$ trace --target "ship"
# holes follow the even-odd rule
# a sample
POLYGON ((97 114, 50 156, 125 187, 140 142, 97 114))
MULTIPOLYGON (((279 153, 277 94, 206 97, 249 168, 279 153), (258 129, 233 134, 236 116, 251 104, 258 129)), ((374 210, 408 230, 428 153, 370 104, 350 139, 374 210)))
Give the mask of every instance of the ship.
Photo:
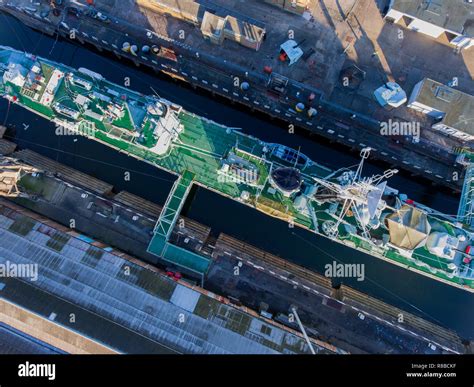
MULTIPOLYGON (((470 223, 463 221, 464 217, 449 216, 416 202, 389 186, 387 181, 398 171, 390 168, 380 175, 363 176, 364 161, 370 156, 370 148, 362 149, 360 164, 355 169, 345 168, 335 171, 317 163, 302 153, 283 145, 265 142, 238 129, 225 126, 187 111, 181 106, 152 93, 145 95, 107 81, 102 75, 85 68, 77 69, 7 47, 0 46, 0 93, 3 98, 53 122, 58 128, 99 142, 168 172, 178 177, 164 206, 148 251, 172 259, 179 254, 166 242, 193 183, 296 226, 309 230, 338 244, 407 269, 470 292, 474 292, 474 234, 470 223)), ((205 273, 206 265, 196 253, 184 258, 182 263, 205 273)))

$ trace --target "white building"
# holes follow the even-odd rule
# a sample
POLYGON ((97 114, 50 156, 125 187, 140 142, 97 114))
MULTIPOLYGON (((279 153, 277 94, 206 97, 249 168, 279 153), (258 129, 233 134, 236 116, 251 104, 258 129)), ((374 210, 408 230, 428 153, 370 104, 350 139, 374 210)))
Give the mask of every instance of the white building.
POLYGON ((405 92, 397 83, 393 82, 388 82, 375 90, 374 95, 378 103, 382 106, 388 105, 396 108, 402 105, 407 102, 407 96, 405 92))
POLYGON ((55 95, 64 77, 64 73, 58 69, 54 69, 54 70, 50 78, 43 94, 41 98, 40 103, 46 106, 50 106, 55 98, 55 95))
POLYGON ((8 67, 8 70, 4 72, 3 79, 4 82, 8 82, 13 84, 19 87, 23 87, 26 81, 26 77, 28 73, 28 70, 21 65, 16 63, 10 63, 8 67))
POLYGON ((289 66, 295 63, 301 58, 303 54, 302 50, 294 40, 287 40, 287 41, 280 45, 280 53, 284 53, 286 55, 289 62, 289 66))
POLYGON ((442 131, 447 134, 461 139, 467 141, 474 141, 474 96, 462 92, 433 80, 427 78, 416 84, 408 102, 408 107, 414 109, 430 116, 438 120, 431 128, 442 131))
POLYGON ((474 46, 474 3, 464 0, 391 0, 389 10, 385 17, 385 19, 405 26, 410 29, 430 36, 434 38, 439 38, 444 33, 451 45, 464 49, 474 46))

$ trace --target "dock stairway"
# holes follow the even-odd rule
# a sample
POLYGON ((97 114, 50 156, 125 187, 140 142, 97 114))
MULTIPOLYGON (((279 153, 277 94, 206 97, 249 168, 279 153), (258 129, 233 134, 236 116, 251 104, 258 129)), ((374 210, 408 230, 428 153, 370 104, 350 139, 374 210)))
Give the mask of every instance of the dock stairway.
POLYGON ((211 235, 210 234, 204 243, 201 252, 207 255, 212 256, 213 253, 217 242, 217 238, 215 236, 211 235))
POLYGON ((154 229, 154 235, 148 247, 147 251, 152 254, 158 256, 163 260, 172 264, 188 272, 200 275, 202 278, 207 271, 210 264, 210 260, 202 256, 180 247, 169 243, 169 240, 180 214, 182 208, 191 189, 194 177, 194 173, 189 171, 185 171, 174 184, 162 210, 154 229))
POLYGON ((457 216, 458 221, 472 226, 474 219, 474 163, 470 163, 467 167, 465 176, 464 183, 461 195, 460 203, 457 216))

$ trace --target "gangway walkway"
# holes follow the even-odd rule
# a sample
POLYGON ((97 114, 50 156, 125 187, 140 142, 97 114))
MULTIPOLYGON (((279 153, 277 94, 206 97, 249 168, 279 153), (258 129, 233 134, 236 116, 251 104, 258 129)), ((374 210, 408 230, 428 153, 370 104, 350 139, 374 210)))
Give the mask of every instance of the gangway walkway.
POLYGON ((191 189, 194 177, 194 173, 186 170, 178 179, 175 183, 167 199, 154 229, 154 235, 148 247, 148 252, 158 256, 162 259, 185 270, 200 275, 202 278, 209 268, 210 260, 202 256, 194 253, 190 251, 169 243, 170 236, 178 219, 182 208, 191 189))
POLYGON ((458 221, 466 224, 473 225, 474 208, 474 163, 470 162, 466 170, 466 172, 458 212, 458 221))
POLYGON ((155 234, 157 234, 168 240, 171 233, 175 225, 183 205, 191 188, 194 177, 194 173, 187 171, 185 171, 181 177, 175 182, 163 208, 154 230, 155 234))

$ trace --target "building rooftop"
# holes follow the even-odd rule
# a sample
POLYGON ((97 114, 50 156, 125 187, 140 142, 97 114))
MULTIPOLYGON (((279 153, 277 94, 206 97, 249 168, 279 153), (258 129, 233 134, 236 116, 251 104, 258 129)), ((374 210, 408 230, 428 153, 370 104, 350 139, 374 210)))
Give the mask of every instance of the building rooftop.
MULTIPOLYGON (((212 34, 223 37, 222 32, 226 35, 225 37, 240 43, 244 41, 253 42, 261 42, 265 33, 265 24, 227 8, 217 5, 212 2, 202 0, 198 2, 190 0, 139 0, 138 4, 156 12, 164 14, 168 14, 179 20, 197 25, 201 25, 201 29, 206 37, 212 34)), ((222 41, 218 41, 212 40, 216 43, 222 43, 222 41)))
POLYGON ((392 8, 396 10, 451 31, 472 37, 474 37, 474 4, 470 4, 464 0, 394 0, 392 8))
POLYGON ((168 12, 176 17, 182 18, 184 20, 197 23, 200 19, 201 20, 206 9, 198 3, 194 1, 188 0, 140 0, 139 3, 147 4, 153 7, 158 11, 164 12, 168 12))
POLYGON ((41 355, 56 354, 64 354, 64 352, 30 336, 24 333, 19 331, 14 328, 3 323, 0 323, 0 353, 3 354, 15 355, 24 354, 37 354, 41 355))
POLYGON ((442 123, 452 128, 469 134, 474 135, 474 96, 468 94, 428 78, 425 78, 418 94, 415 100, 420 103, 445 113, 442 123))
MULTIPOLYGON (((29 302, 21 299, 21 292, 11 290, 22 283, 30 286, 33 300, 42 293, 50 294, 80 308, 94 313, 97 317, 89 319, 83 328, 100 341, 117 348, 122 344, 120 335, 110 337, 102 327, 102 320, 113 321, 114 325, 143 336, 162 347, 163 351, 184 353, 241 354, 310 353, 305 339, 257 316, 221 302, 213 294, 205 294, 185 284, 174 281, 163 275, 89 243, 72 235, 41 222, 4 205, 0 205, 0 263, 38 264, 38 280, 4 281, 0 293, 3 297, 9 295, 11 301, 22 305, 29 302)), ((63 315, 59 309, 50 310, 57 317, 55 321, 59 322, 63 315)), ((75 324, 74 329, 79 330, 79 326, 75 324)), ((133 352, 140 352, 138 347, 133 352)))

